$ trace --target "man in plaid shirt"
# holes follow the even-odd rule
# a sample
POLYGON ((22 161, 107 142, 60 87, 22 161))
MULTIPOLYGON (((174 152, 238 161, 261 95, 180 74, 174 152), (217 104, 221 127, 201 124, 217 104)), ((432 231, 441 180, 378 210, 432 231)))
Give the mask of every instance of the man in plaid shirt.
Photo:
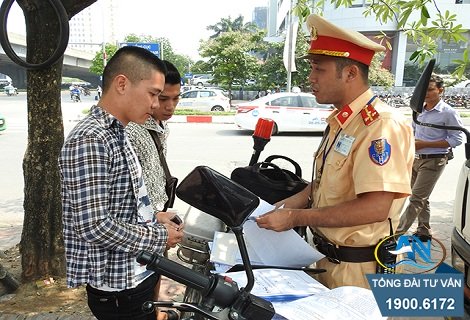
POLYGON ((142 250, 163 253, 166 248, 173 247, 183 238, 181 227, 170 221, 171 214, 160 213, 157 219, 149 200, 140 165, 124 130, 128 122, 144 123, 159 106, 158 97, 164 88, 166 68, 162 61, 145 49, 134 47, 122 47, 110 60, 103 73, 103 95, 97 105, 92 107, 90 114, 75 127, 66 140, 59 157, 59 165, 61 174, 64 232, 67 266, 67 285, 72 288, 87 283, 88 305, 97 319, 155 319, 155 314, 147 315, 142 312, 142 303, 153 299, 153 292, 158 276, 135 261, 136 254, 142 250))

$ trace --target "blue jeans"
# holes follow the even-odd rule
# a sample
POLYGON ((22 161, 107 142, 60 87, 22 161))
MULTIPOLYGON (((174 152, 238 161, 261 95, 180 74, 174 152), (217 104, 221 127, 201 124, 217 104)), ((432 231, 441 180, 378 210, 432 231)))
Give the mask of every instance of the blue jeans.
POLYGON ((158 275, 153 274, 141 283, 135 288, 125 290, 117 292, 111 292, 99 290, 89 285, 86 288, 88 299, 88 305, 94 316, 99 320, 152 320, 156 320, 155 312, 146 315, 142 310, 143 303, 147 301, 153 301, 154 295, 154 289, 158 279, 158 275))

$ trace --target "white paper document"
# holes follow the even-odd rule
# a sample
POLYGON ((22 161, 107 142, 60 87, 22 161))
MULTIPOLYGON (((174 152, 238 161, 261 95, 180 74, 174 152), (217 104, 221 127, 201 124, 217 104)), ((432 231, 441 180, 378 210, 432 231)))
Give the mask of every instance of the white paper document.
POLYGON ((371 290, 358 287, 346 286, 322 292, 290 302, 272 302, 277 314, 289 320, 312 320, 335 319, 361 320, 366 319, 370 320, 383 319, 387 318, 382 316, 378 306, 371 290))
MULTIPOLYGON (((257 296, 273 302, 276 301, 290 301, 318 293, 328 291, 329 289, 304 272, 299 270, 267 269, 253 269, 255 283, 251 293, 257 296)), ((225 273, 225 275, 237 282, 239 288, 247 286, 247 277, 245 271, 225 273)))
MULTIPOLYGON (((270 211, 274 209, 274 206, 260 199, 260 204, 243 226, 244 237, 247 247, 250 260, 252 264, 298 268, 308 266, 324 257, 325 256, 313 248, 301 237, 293 230, 280 232, 259 228, 254 219, 258 216, 270 211)), ((214 237, 214 241, 211 253, 211 261, 231 265, 241 263, 241 259, 237 242, 233 234, 216 232, 214 237)))

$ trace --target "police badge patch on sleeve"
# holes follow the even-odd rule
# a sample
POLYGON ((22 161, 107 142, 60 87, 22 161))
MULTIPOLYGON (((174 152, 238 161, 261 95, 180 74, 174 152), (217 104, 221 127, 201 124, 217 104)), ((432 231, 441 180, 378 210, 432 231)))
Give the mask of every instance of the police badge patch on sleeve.
POLYGON ((370 147, 369 148, 369 155, 372 162, 376 164, 381 166, 387 163, 390 158, 391 152, 391 146, 384 137, 381 139, 373 140, 370 147))

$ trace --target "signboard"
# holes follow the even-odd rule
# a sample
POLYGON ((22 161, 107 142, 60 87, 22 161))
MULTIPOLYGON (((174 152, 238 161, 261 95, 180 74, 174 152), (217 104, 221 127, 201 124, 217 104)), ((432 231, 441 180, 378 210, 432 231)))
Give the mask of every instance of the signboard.
POLYGON ((143 48, 148 50, 154 54, 161 59, 161 48, 160 43, 141 43, 131 42, 127 42, 125 43, 120 43, 120 47, 129 46, 135 46, 143 48))

